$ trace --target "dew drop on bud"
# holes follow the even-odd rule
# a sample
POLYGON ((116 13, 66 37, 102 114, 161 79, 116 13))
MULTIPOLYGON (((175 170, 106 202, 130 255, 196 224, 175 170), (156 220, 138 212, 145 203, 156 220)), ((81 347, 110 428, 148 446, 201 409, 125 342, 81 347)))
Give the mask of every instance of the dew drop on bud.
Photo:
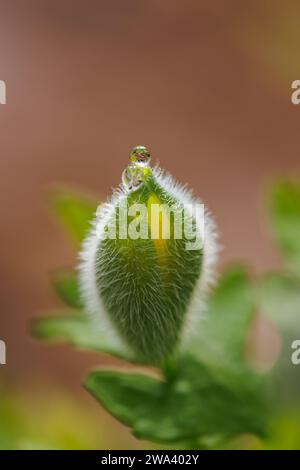
POLYGON ((142 167, 145 167, 149 165, 151 159, 151 155, 149 150, 144 146, 137 146, 135 147, 134 147, 130 155, 130 159, 132 163, 138 165, 142 167))
POLYGON ((135 146, 130 155, 130 163, 128 167, 123 171, 122 177, 122 181, 124 188, 129 190, 133 190, 137 189, 144 183, 151 171, 149 164, 151 159, 151 155, 149 151, 146 147, 142 146, 135 146))
POLYGON ((129 166, 123 171, 122 176, 122 182, 125 189, 131 190, 138 189, 144 181, 144 175, 143 171, 139 168, 134 166, 129 166))

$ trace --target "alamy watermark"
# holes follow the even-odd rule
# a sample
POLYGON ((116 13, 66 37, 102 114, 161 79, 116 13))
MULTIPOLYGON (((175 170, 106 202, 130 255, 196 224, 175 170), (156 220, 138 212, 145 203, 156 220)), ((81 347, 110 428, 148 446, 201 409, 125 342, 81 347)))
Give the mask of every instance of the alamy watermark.
POLYGON ((205 210, 203 204, 185 204, 183 208, 177 204, 172 205, 153 203, 148 204, 136 203, 128 205, 126 199, 117 205, 113 213, 109 215, 109 221, 101 217, 101 206, 99 211, 100 217, 96 227, 97 234, 100 238, 125 240, 130 239, 134 240, 141 239, 145 240, 149 239, 156 240, 185 240, 185 250, 200 250, 203 246, 205 233, 204 232, 204 226, 205 210))
POLYGON ((294 105, 299 105, 300 103, 300 80, 294 80, 291 85, 291 88, 294 90, 291 95, 291 100, 294 105))
POLYGON ((0 81, 0 104, 6 104, 6 85, 5 81, 1 80, 0 81))
POLYGON ((291 355, 291 361, 293 365, 299 365, 300 363, 300 340, 294 340, 291 345, 291 347, 293 351, 291 355))
POLYGON ((0 340, 0 366, 6 364, 6 343, 2 340, 0 340))

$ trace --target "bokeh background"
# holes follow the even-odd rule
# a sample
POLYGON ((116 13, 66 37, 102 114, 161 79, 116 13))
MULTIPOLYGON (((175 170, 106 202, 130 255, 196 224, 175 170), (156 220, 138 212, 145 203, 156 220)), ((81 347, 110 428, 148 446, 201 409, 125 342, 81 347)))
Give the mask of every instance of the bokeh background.
POLYGON ((300 52, 299 1, 233 0, 212 2, 205 0, 25 0, 0 0, 0 78, 7 84, 7 104, 0 107, 0 191, 1 219, 0 242, 0 288, 1 294, 0 337, 7 343, 7 366, 0 366, 0 410, 2 446, 14 446, 13 423, 18 422, 22 431, 17 438, 20 447, 58 447, 139 448, 147 445, 132 438, 128 430, 106 414, 80 386, 87 369, 113 361, 98 355, 78 353, 67 347, 48 347, 31 340, 29 333, 29 320, 44 310, 61 306, 49 286, 49 274, 53 269, 74 264, 76 255, 50 216, 45 203, 48 188, 53 184, 62 183, 87 190, 103 199, 118 185, 131 148, 139 143, 150 147, 154 159, 181 181, 190 185, 215 214, 224 248, 220 258, 220 266, 232 260, 241 259, 250 262, 254 275, 280 265, 280 260, 270 240, 263 203, 265 186, 275 174, 292 174, 299 169, 299 137, 300 107, 291 104, 291 82, 300 78, 300 52))

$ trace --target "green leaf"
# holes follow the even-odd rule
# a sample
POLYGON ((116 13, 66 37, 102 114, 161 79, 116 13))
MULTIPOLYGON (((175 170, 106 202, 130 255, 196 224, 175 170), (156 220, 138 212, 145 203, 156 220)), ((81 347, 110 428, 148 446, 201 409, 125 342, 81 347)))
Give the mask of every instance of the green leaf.
POLYGON ((130 427, 136 437, 163 443, 169 443, 189 440, 196 438, 202 441, 226 439, 240 433, 264 434, 266 425, 265 420, 266 413, 262 396, 257 389, 254 395, 245 390, 242 385, 239 390, 218 378, 209 368, 190 357, 185 357, 179 364, 176 374, 168 382, 160 381, 145 375, 124 373, 116 371, 94 371, 86 378, 85 387, 111 413, 122 422, 130 427))
POLYGON ((125 360, 136 362, 129 352, 121 345, 116 337, 112 337, 107 331, 101 330, 101 326, 96 324, 89 316, 83 313, 73 313, 72 310, 69 314, 65 312, 47 317, 42 317, 34 320, 32 324, 32 333, 36 338, 55 342, 66 342, 79 349, 89 350, 106 353, 125 360))
POLYGON ((74 242, 79 245, 86 235, 90 227, 90 224, 94 217, 98 206, 97 202, 88 196, 67 188, 58 188, 52 190, 49 195, 50 207, 59 221, 69 234, 74 242))
POLYGON ((253 288, 247 270, 241 266, 233 266, 226 269, 222 275, 216 288, 208 300, 207 308, 200 319, 194 338, 191 344, 190 340, 187 346, 205 363, 211 366, 215 366, 219 369, 239 369, 245 366, 245 345, 250 326, 255 313, 255 297, 253 288))
POLYGON ((270 211, 272 226, 277 240, 282 252, 291 268, 292 268, 300 275, 300 181, 284 180, 283 181, 279 181, 272 186, 270 197, 270 211))
POLYGON ((61 269, 54 272, 51 277, 52 283, 59 297, 69 306, 78 309, 83 309, 83 304, 81 300, 79 286, 77 277, 76 272, 72 269, 61 269))

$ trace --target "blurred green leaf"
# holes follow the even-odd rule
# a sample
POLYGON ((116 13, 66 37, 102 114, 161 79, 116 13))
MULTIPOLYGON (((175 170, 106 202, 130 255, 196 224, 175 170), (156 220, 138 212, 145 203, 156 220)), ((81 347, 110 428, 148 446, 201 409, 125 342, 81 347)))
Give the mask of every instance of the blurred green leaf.
POLYGON ((270 211, 272 226, 277 240, 281 250, 291 268, 295 270, 296 273, 300 274, 300 181, 285 180, 279 181, 272 186, 270 197, 270 211))
POLYGON ((235 385, 220 380, 209 368, 190 357, 184 357, 179 363, 176 372, 171 379, 165 382, 140 374, 132 374, 115 371, 95 371, 88 376, 85 383, 87 390, 111 413, 122 422, 131 427, 135 436, 163 443, 177 442, 197 438, 203 441, 226 439, 239 433, 246 432, 258 434, 264 434, 266 425, 264 421, 266 414, 261 394, 257 390, 254 395, 247 392, 241 382, 239 391, 235 385))
POLYGON ((78 281, 76 273, 73 269, 68 269, 66 268, 57 270, 52 274, 51 279, 53 285, 59 297, 69 306, 78 309, 83 309, 83 304, 80 297, 80 293, 78 281))
POLYGON ((245 366, 245 345, 250 326, 254 316, 255 310, 255 300, 254 291, 247 270, 242 266, 231 266, 225 270, 220 278, 217 286, 208 300, 207 307, 199 321, 196 332, 194 336, 193 343, 189 342, 187 346, 198 357, 207 365, 230 370, 234 369, 238 370, 245 366))
POLYGON ((283 333, 291 333, 295 334, 298 329, 300 334, 300 280, 290 273, 280 272, 270 272, 263 277, 260 284, 261 309, 271 318, 283 333))
POLYGON ((75 243, 79 245, 86 235, 90 227, 90 224, 94 217, 98 206, 97 202, 88 196, 67 188, 58 188, 50 190, 49 197, 50 207, 59 221, 68 232, 75 243))
POLYGON ((275 272, 269 273, 262 278, 260 284, 260 302, 262 311, 272 319, 280 331, 282 344, 279 358, 272 372, 272 388, 275 396, 274 404, 281 408, 298 402, 300 390, 300 376, 296 367, 292 362, 291 357, 293 352, 292 345, 293 341, 300 338, 300 209, 300 181, 290 180, 282 180, 276 182, 271 189, 270 196, 270 209, 272 225, 276 238, 283 254, 291 270, 290 272, 275 272))
POLYGON ((292 344, 295 339, 300 339, 300 280, 291 273, 277 272, 272 272, 263 277, 260 284, 260 296, 261 308, 264 314, 268 315, 278 328, 281 334, 281 351, 278 359, 272 372, 273 390, 279 398, 273 402, 281 406, 290 405, 294 402, 298 402, 300 390, 300 375, 297 367, 292 363, 291 358, 293 351, 292 344))
POLYGON ((63 313, 36 319, 32 322, 32 333, 36 338, 51 341, 68 343, 79 349, 89 350, 111 354, 116 357, 130 361, 136 362, 130 352, 127 352, 125 348, 119 342, 117 337, 113 337, 106 331, 102 330, 100 326, 85 313, 72 313, 61 312, 63 313))

